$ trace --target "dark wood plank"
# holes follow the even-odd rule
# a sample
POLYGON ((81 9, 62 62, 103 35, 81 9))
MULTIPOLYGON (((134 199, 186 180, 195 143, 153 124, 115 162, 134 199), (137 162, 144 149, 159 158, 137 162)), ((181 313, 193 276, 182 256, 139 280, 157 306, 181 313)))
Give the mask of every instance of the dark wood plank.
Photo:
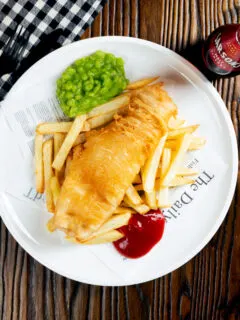
MULTIPOLYGON (((0 319, 105 319, 172 319, 228 319, 232 320, 240 319, 240 225, 239 221, 240 207, 240 185, 238 181, 235 196, 228 214, 223 224, 212 240, 196 257, 180 268, 168 275, 157 280, 135 286, 114 288, 91 286, 66 279, 46 269, 29 256, 16 243, 1 222, 0 227, 0 319)), ((83 34, 82 39, 95 36, 114 35, 121 35, 138 37, 158 43, 179 52, 188 45, 192 44, 201 39, 205 39, 210 32, 220 25, 233 22, 240 23, 240 4, 238 0, 109 0, 102 12, 95 20, 92 26, 83 34)), ((214 82, 215 86, 224 100, 232 119, 239 142, 240 100, 240 77, 232 79, 222 79, 214 82)))

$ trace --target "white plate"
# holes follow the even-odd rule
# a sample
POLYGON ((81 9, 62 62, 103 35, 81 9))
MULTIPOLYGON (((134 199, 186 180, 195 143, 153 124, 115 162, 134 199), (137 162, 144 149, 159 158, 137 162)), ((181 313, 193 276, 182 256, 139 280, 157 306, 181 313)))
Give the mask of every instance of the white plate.
MULTIPOLYGON (((214 174, 218 176, 207 187, 203 184, 195 202, 191 203, 169 220, 162 241, 147 255, 143 258, 126 262, 127 267, 110 245, 95 246, 91 249, 68 243, 63 244, 47 233, 44 220, 35 209, 31 209, 31 215, 25 213, 29 210, 28 203, 20 202, 12 197, 3 196, 2 207, 2 219, 11 233, 18 242, 31 256, 50 269, 64 276, 79 281, 97 285, 128 285, 144 282, 164 275, 176 269, 188 261, 206 245, 220 226, 228 210, 234 191, 236 182, 238 161, 236 139, 231 120, 224 104, 219 95, 211 84, 197 69, 177 54, 159 45, 146 41, 132 38, 118 37, 103 37, 89 39, 77 42, 59 49, 43 58, 28 70, 14 86, 9 94, 7 99, 13 98, 16 93, 25 90, 34 84, 43 81, 47 83, 58 77, 65 68, 75 60, 98 50, 111 52, 125 60, 125 68, 128 78, 133 80, 152 75, 160 75, 167 80, 167 88, 178 106, 180 114, 192 123, 201 123, 199 134, 207 137, 209 154, 202 160, 213 165, 219 161, 224 165, 224 169, 214 174)), ((10 176, 12 169, 7 167, 7 157, 16 157, 16 166, 18 161, 13 149, 6 148, 10 143, 10 137, 4 135, 4 127, 1 122, 0 146, 8 150, 6 157, 0 157, 0 167, 4 167, 10 176)))

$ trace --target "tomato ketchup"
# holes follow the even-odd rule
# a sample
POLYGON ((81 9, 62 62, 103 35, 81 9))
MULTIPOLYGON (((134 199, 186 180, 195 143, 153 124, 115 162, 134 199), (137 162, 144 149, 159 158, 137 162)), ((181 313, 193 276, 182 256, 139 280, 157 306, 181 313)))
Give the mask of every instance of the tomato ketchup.
POLYGON ((117 230, 124 234, 124 237, 118 240, 113 243, 118 252, 125 256, 129 258, 138 258, 143 256, 151 250, 155 244, 159 242, 162 237, 164 229, 165 224, 165 220, 163 215, 160 209, 156 210, 152 210, 144 215, 138 214, 133 214, 129 221, 128 225, 122 227, 117 230))

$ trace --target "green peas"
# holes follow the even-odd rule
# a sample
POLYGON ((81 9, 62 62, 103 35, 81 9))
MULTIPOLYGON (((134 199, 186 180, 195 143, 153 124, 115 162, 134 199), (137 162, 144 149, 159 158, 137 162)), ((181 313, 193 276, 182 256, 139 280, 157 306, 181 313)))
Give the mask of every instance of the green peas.
POLYGON ((126 88, 128 81, 125 76, 124 65, 124 61, 120 58, 115 57, 113 54, 107 53, 101 51, 97 51, 89 56, 77 60, 63 72, 62 76, 57 81, 57 87, 56 94, 63 112, 70 117, 74 117, 79 114, 83 114, 89 111, 96 106, 104 103, 120 93, 126 88))
POLYGON ((103 63, 103 61, 99 60, 98 59, 95 63, 95 67, 98 69, 100 69, 102 67, 103 63))
POLYGON ((87 92, 92 90, 93 88, 93 83, 89 82, 91 81, 86 81, 84 84, 84 90, 87 92))
POLYGON ((66 92, 65 94, 65 98, 68 100, 70 100, 73 96, 74 95, 70 92, 66 92))
POLYGON ((76 68, 77 72, 77 73, 82 74, 80 73, 84 73, 84 71, 83 67, 80 66, 76 68))
POLYGON ((105 52, 99 50, 95 52, 96 53, 91 56, 95 56, 95 59, 100 58, 104 58, 106 54, 105 52))
POLYGON ((75 107, 76 105, 76 101, 72 98, 73 99, 69 99, 67 102, 68 106, 71 107, 75 107))
POLYGON ((69 80, 65 85, 65 90, 68 91, 72 91, 73 87, 73 85, 69 80))
POLYGON ((83 74, 82 76, 82 80, 84 80, 84 81, 88 79, 88 75, 87 74, 83 74))

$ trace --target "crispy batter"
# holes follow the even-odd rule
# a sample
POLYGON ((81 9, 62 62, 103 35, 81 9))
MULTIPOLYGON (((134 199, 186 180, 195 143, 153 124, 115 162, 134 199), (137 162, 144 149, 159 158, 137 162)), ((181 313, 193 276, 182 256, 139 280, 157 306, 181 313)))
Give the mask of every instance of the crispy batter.
POLYGON ((157 84, 137 91, 132 99, 125 115, 119 116, 104 128, 100 129, 97 134, 89 135, 82 151, 72 161, 69 172, 64 182, 56 208, 56 213, 51 224, 54 229, 60 229, 64 231, 70 236, 76 237, 80 240, 87 239, 94 232, 113 214, 115 210, 120 204, 126 191, 145 162, 148 155, 158 142, 162 135, 166 133, 169 117, 177 113, 177 108, 165 91, 161 88, 161 84, 157 84))

